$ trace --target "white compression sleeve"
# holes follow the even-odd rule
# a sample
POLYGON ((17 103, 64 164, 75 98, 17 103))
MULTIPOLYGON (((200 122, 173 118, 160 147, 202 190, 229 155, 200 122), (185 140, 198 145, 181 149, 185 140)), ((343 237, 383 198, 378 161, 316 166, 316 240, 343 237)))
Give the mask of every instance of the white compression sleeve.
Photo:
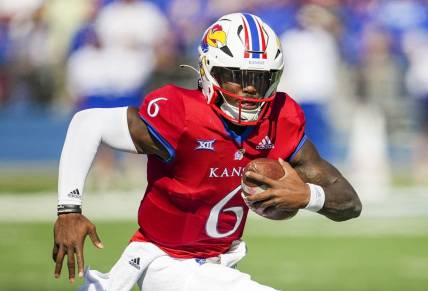
POLYGON ((64 145, 62 151, 59 167, 58 190, 58 204, 66 204, 81 205, 84 185, 86 178, 101 141, 111 147, 119 150, 137 153, 136 149, 129 132, 127 118, 127 107, 116 108, 100 109, 102 108, 84 110, 76 113, 70 123, 64 145))

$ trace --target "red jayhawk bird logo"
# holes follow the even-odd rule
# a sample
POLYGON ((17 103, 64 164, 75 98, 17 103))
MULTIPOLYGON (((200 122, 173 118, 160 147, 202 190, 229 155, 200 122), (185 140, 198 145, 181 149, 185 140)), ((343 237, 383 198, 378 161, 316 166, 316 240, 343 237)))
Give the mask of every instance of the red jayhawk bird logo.
POLYGON ((215 47, 213 48, 218 48, 226 45, 226 40, 227 36, 222 27, 220 24, 215 25, 209 29, 207 31, 203 38, 201 46, 203 52, 207 52, 209 48, 208 46, 215 47))
POLYGON ((231 57, 233 57, 232 53, 227 45, 227 35, 223 28, 220 24, 215 24, 210 28, 208 29, 203 38, 200 46, 202 51, 205 53, 209 50, 210 47, 219 49, 231 57))

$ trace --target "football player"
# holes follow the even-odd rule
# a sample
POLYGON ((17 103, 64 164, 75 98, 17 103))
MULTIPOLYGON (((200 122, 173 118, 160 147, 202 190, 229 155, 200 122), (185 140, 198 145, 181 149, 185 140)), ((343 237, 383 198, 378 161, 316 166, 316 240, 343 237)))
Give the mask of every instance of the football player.
POLYGON ((144 290, 274 290, 253 281, 250 276, 232 268, 245 254, 245 245, 241 240, 249 208, 240 195, 241 171, 250 160, 260 157, 279 159, 287 173, 286 178, 276 181, 251 172, 249 177, 271 185, 269 190, 248 198, 249 202, 265 208, 270 207, 292 210, 305 209, 316 212, 338 222, 360 216, 361 203, 354 189, 334 167, 320 157, 315 147, 305 135, 305 117, 298 104, 287 94, 276 90, 284 65, 282 47, 275 32, 259 18, 250 14, 235 13, 223 16, 206 30, 199 47, 199 88, 189 89, 168 85, 148 94, 139 108, 90 109, 78 112, 70 123, 60 161, 59 180, 58 217, 54 227, 54 241, 53 258, 56 263, 55 276, 59 276, 66 255, 70 281, 74 281, 76 260, 80 277, 84 269, 83 241, 88 234, 97 247, 103 247, 94 226, 82 213, 82 196, 84 192, 84 182, 100 142, 119 150, 148 155, 147 175, 148 185, 138 212, 139 227, 122 256, 108 274, 88 270, 85 275, 85 285, 80 290, 129 290, 136 283, 144 290))

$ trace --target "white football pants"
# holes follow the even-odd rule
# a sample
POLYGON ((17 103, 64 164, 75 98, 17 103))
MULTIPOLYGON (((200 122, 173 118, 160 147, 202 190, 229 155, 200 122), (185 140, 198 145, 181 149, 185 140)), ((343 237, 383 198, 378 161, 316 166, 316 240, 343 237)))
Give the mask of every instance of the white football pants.
POLYGON ((153 244, 144 242, 132 242, 127 247, 118 261, 113 267, 109 273, 103 273, 87 268, 85 272, 85 283, 77 290, 82 291, 120 291, 131 290, 136 283, 142 291, 223 291, 275 291, 275 289, 262 285, 252 280, 249 275, 232 268, 246 254, 246 247, 244 242, 236 242, 228 253, 221 255, 216 263, 210 262, 213 260, 177 259, 169 256, 153 244))

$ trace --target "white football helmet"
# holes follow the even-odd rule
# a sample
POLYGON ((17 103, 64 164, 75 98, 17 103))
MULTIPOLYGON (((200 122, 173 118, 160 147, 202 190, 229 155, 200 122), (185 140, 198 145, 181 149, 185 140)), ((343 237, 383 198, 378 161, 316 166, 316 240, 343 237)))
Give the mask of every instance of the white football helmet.
POLYGON ((208 102, 220 115, 236 124, 243 125, 252 125, 257 124, 268 105, 274 99, 276 91, 284 66, 283 54, 281 44, 275 32, 257 16, 246 13, 234 13, 223 16, 206 30, 199 47, 199 69, 202 91, 208 102))

